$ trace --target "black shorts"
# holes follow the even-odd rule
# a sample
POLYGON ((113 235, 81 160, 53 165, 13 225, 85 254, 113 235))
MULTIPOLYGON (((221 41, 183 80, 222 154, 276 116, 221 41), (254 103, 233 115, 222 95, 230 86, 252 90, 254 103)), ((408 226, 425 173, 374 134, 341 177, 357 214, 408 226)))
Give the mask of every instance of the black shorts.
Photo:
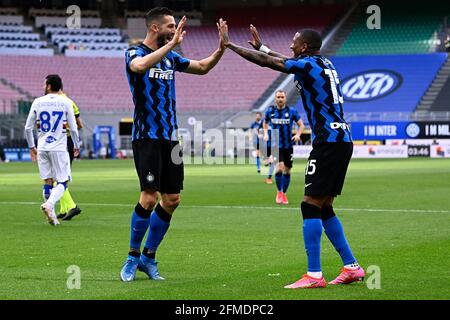
POLYGON ((69 135, 67 138, 67 147, 69 155, 70 160, 70 164, 72 164, 74 157, 74 144, 72 139, 69 135))
POLYGON ((261 142, 265 144, 265 148, 262 148, 262 152, 265 157, 270 157, 272 153, 271 146, 271 141, 264 141, 263 139, 263 142, 261 142))
POLYGON ((347 170, 353 151, 353 143, 320 143, 322 144, 313 145, 313 149, 310 154, 305 172, 305 195, 310 196, 330 196, 335 197, 341 194, 347 170))
POLYGON ((289 148, 281 148, 278 150, 279 154, 279 161, 277 162, 283 162, 286 167, 290 169, 291 168, 293 167, 293 147, 289 148))
POLYGON ((253 145, 255 149, 259 151, 260 149, 260 140, 258 136, 256 135, 254 135, 253 138, 253 145))
POLYGON ((152 189, 156 190, 162 193, 173 194, 178 194, 183 189, 184 171, 184 166, 182 160, 182 150, 178 141, 146 139, 132 141, 132 146, 134 157, 135 166, 140 182, 141 191, 152 189), (172 160, 172 152, 174 157, 172 160))

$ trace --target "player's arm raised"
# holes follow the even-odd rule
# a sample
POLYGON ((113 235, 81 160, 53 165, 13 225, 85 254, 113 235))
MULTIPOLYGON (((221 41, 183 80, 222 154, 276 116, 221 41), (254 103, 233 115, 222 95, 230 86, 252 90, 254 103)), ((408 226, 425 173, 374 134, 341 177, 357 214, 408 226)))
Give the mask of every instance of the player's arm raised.
POLYGON ((280 72, 288 73, 285 67, 285 58, 274 57, 262 52, 250 49, 245 48, 232 43, 229 39, 227 22, 220 18, 218 25, 220 34, 223 42, 225 46, 238 54, 245 59, 251 62, 263 67, 267 67, 280 72))
POLYGON ((290 58, 286 56, 271 49, 264 45, 263 44, 260 36, 258 31, 257 31, 256 27, 251 24, 250 27, 250 32, 252 36, 252 40, 247 42, 254 48, 254 49, 267 54, 271 56, 280 58, 284 59, 288 59, 290 58))
POLYGON ((202 75, 207 74, 220 60, 224 53, 226 48, 220 35, 220 29, 218 23, 217 25, 219 33, 219 47, 208 57, 204 59, 200 60, 191 60, 189 65, 185 71, 186 73, 202 75))
POLYGON ((158 63, 172 50, 179 44, 183 41, 186 31, 183 31, 186 22, 186 18, 184 15, 177 27, 174 35, 172 39, 168 43, 157 50, 143 57, 138 57, 132 60, 130 64, 130 68, 133 72, 140 73, 144 73, 152 67, 158 63))

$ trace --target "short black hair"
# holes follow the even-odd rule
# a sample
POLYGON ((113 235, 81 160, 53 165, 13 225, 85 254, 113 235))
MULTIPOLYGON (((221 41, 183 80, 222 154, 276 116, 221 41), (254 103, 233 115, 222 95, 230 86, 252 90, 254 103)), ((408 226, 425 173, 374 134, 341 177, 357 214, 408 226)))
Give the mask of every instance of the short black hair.
POLYGON ((262 115, 262 112, 258 111, 257 110, 256 115, 262 115))
POLYGON ((304 29, 299 32, 301 35, 302 40, 306 43, 307 43, 309 48, 315 50, 320 50, 320 49, 322 45, 322 39, 321 35, 318 31, 311 29, 304 29))
POLYGON ((167 15, 172 16, 174 15, 174 12, 168 8, 166 7, 155 7, 148 12, 145 17, 146 24, 147 26, 149 25, 156 20, 158 20, 167 15))
POLYGON ((57 74, 50 74, 52 75, 47 75, 45 83, 47 84, 45 85, 50 85, 51 89, 52 92, 56 92, 61 90, 63 87, 63 85, 61 77, 57 74))

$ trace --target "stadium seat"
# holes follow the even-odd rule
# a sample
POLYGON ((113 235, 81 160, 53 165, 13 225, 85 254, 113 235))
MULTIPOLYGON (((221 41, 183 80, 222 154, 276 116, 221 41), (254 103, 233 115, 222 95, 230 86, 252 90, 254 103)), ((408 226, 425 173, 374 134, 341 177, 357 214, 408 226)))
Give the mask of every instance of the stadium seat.
POLYGON ((439 44, 438 33, 446 15, 450 14, 450 8, 446 4, 430 6, 425 13, 420 8, 416 8, 413 4, 408 5, 408 9, 406 12, 403 7, 398 7, 394 5, 388 5, 387 3, 382 6, 382 22, 381 29, 368 29, 367 24, 367 15, 361 14, 357 24, 341 47, 337 52, 337 55, 398 54, 405 54, 434 52, 439 44))

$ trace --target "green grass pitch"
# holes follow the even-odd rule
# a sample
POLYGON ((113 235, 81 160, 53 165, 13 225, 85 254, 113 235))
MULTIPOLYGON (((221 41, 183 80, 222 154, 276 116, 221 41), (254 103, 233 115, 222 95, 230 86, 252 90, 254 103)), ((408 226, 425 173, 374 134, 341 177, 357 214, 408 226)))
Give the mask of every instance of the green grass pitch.
MULTIPOLYGON (((287 207, 274 204, 276 186, 263 184, 264 175, 258 176, 254 165, 187 165, 182 204, 175 213, 170 229, 157 254, 161 274, 168 279, 163 282, 149 281, 140 271, 135 282, 123 283, 119 280, 119 271, 128 251, 130 214, 138 198, 138 183, 132 160, 74 162, 73 174, 74 180, 70 186, 73 197, 83 210, 81 215, 56 227, 46 224, 39 209, 41 201, 41 184, 35 163, 0 163, 0 252, 0 299, 282 299, 450 299, 450 159, 406 159, 402 160, 353 160, 350 166, 343 195, 336 200, 335 209, 342 221, 353 252, 362 266, 379 266, 380 289, 369 289, 367 283, 376 279, 377 273, 370 274, 365 283, 311 290, 286 290, 283 286, 296 280, 306 271, 306 257, 304 253, 299 205, 303 194, 303 175, 305 160, 295 162, 287 207), (67 289, 67 267, 77 265, 81 271, 81 289, 67 289)), ((330 281, 337 275, 341 265, 340 258, 324 235, 322 239, 322 265, 325 278, 330 281)))

